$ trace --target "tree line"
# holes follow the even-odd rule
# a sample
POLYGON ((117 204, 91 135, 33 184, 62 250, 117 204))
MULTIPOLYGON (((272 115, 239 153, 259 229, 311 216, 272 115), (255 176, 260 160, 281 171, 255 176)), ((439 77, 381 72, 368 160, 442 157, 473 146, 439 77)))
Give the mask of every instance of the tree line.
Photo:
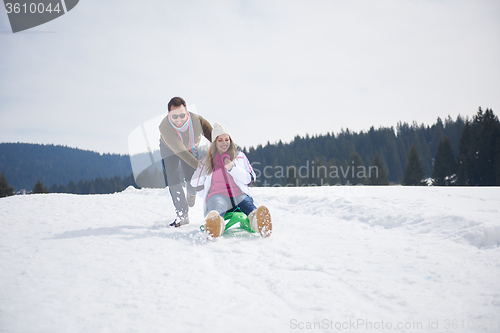
MULTIPOLYGON (((54 184, 49 187, 45 185, 38 179, 31 190, 29 190, 25 193, 31 194, 60 193, 83 194, 108 194, 122 191, 130 186, 136 186, 133 175, 132 174, 125 177, 117 176, 109 178, 105 178, 99 177, 93 180, 81 180, 77 182, 71 181, 65 185, 60 185, 54 184)), ((0 175, 0 197, 7 197, 15 194, 14 186, 10 186, 3 170, 0 175)))
POLYGON ((368 131, 359 133, 343 130, 337 135, 330 133, 323 135, 296 137, 289 143, 280 142, 254 148, 244 149, 259 177, 256 186, 284 186, 368 184, 381 185, 390 183, 410 185, 430 184, 437 185, 500 185, 500 122, 491 109, 484 111, 480 108, 472 119, 459 116, 454 120, 449 116, 443 122, 440 118, 431 126, 403 123, 398 123, 396 128, 372 128, 368 131))
POLYGON ((61 193, 84 194, 106 194, 120 192, 130 186, 136 186, 133 175, 130 175, 125 177, 117 176, 109 178, 105 178, 99 177, 93 180, 80 180, 77 182, 71 181, 66 185, 58 185, 54 184, 49 188, 47 189, 49 193, 61 193))
MULTIPOLYGON (((458 155, 454 154, 449 138, 445 136, 440 139, 433 162, 432 181, 434 185, 460 185, 465 186, 470 185, 477 186, 500 185, 500 122, 491 109, 484 111, 480 108, 472 119, 466 120, 462 130, 458 145, 458 155)), ((416 147, 412 146, 409 155, 404 177, 403 184, 408 185, 420 185, 425 183, 423 179, 425 175, 416 147)))
MULTIPOLYGON (((358 133, 343 129, 338 135, 332 134, 301 137, 297 136, 289 143, 281 142, 243 149, 249 158, 258 176, 255 186, 271 186, 354 185, 358 184, 373 185, 385 185, 392 183, 407 185, 460 185, 465 186, 488 185, 500 185, 500 121, 490 108, 484 111, 480 108, 471 119, 458 116, 455 121, 449 117, 443 122, 439 117, 433 126, 399 123, 397 128, 380 128, 358 133)), ((92 180, 80 180, 75 183, 72 179, 64 185, 54 184, 48 189, 39 178, 32 189, 33 193, 49 193, 100 194, 119 192, 131 185, 136 186, 133 175, 129 172, 127 176, 97 177, 92 180)), ((14 187, 9 185, 5 172, 1 171, 0 180, 0 197, 14 195, 14 187)), ((83 163, 80 167, 85 168, 88 163, 83 163)), ((116 172, 116 168, 109 171, 116 172)))

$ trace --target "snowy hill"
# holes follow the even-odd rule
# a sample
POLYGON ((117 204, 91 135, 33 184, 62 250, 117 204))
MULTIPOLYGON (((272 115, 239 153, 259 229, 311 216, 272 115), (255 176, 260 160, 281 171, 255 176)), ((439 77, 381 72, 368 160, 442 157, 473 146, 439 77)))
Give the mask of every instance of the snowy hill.
POLYGON ((0 332, 215 332, 364 331, 419 332, 468 331, 500 332, 500 188, 364 187, 338 187, 309 188, 253 188, 256 204, 267 204, 273 216, 274 232, 270 238, 263 239, 236 229, 216 241, 208 242, 198 229, 202 221, 202 205, 199 201, 191 212, 192 224, 178 229, 163 228, 174 219, 173 205, 167 190, 136 190, 132 188, 118 194, 86 196, 59 194, 18 196, 0 199, 0 332))

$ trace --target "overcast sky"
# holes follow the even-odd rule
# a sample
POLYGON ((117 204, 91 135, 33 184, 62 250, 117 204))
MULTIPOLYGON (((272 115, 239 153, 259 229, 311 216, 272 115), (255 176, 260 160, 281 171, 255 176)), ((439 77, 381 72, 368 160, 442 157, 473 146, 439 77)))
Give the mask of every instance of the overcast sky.
POLYGON ((58 144, 106 153, 128 153, 128 136, 140 124, 165 112, 167 103, 172 96, 181 96, 210 122, 221 122, 229 128, 236 142, 247 147, 282 140, 287 143, 297 135, 337 133, 343 128, 359 131, 382 126, 396 126, 399 121, 432 124, 439 117, 472 116, 480 105, 500 115, 500 0, 435 0, 353 1, 321 0, 173 1, 81 0, 73 10, 55 20, 24 32, 12 34, 5 8, 0 8, 0 142, 17 142, 58 144))

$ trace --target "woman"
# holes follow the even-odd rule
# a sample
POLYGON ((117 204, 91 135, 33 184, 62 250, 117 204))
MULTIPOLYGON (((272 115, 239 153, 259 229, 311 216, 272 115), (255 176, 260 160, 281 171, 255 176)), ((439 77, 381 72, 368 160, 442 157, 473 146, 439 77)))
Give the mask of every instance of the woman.
POLYGON ((226 212, 241 211, 247 215, 249 220, 251 229, 264 237, 270 236, 272 232, 272 225, 271 218, 268 208, 264 206, 256 207, 250 194, 248 186, 252 180, 256 180, 256 176, 245 154, 237 149, 226 127, 222 125, 215 123, 212 130, 212 144, 207 155, 199 164, 191 180, 191 184, 203 199, 204 205, 204 211, 206 218, 205 229, 208 234, 214 238, 218 237, 224 232, 225 226, 224 216, 226 212))

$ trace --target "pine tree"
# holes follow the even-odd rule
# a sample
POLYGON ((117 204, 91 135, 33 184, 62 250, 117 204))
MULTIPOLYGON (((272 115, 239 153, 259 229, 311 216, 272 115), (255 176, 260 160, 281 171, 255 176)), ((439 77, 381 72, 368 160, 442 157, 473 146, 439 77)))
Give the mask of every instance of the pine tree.
POLYGON ((48 189, 38 178, 38 180, 33 189, 32 188, 32 193, 35 194, 44 194, 49 193, 48 189))
POLYGON ((9 185, 6 177, 4 171, 2 171, 0 175, 0 198, 3 197, 11 196, 15 194, 14 189, 14 187, 10 186, 9 185))
POLYGON ((497 154, 497 144, 500 137, 500 122, 498 118, 491 109, 487 109, 483 115, 482 119, 479 120, 479 133, 481 133, 481 149, 479 158, 479 162, 481 167, 481 178, 480 185, 498 185, 496 174, 496 161, 500 158, 497 154))
POLYGON ((349 163, 347 163, 348 167, 347 180, 351 185, 366 184, 367 172, 364 162, 360 156, 357 152, 351 152, 349 159, 349 163))
POLYGON ((369 184, 372 185, 387 185, 389 184, 388 177, 387 173, 384 167, 384 164, 378 154, 376 154, 373 161, 372 166, 369 168, 369 184), (375 168, 371 169, 370 168, 374 167, 375 168))
POLYGON ((67 187, 67 192, 70 193, 74 194, 78 194, 78 189, 76 183, 72 180, 71 180, 67 187))
POLYGON ((94 184, 94 182, 90 182, 89 188, 88 190, 88 194, 96 194, 96 190, 94 184))
POLYGON ((408 159, 406 165, 403 183, 403 185, 413 186, 418 185, 424 185, 424 179, 425 175, 424 173, 423 166, 418 153, 416 147, 412 145, 409 152, 408 159))
POLYGON ((58 188, 57 184, 53 184, 49 189, 49 193, 58 193, 58 188))
POLYGON ((439 142, 434 160, 433 170, 432 175, 434 185, 443 186, 447 186, 455 183, 458 169, 455 156, 452 149, 450 140, 445 135, 444 138, 440 139, 439 142))
POLYGON ((328 168, 327 168, 329 173, 328 176, 328 181, 330 185, 339 185, 343 183, 342 174, 340 167, 343 164, 341 163, 337 159, 333 158, 329 160, 328 164, 328 168))
POLYGON ((473 167, 475 163, 475 157, 473 153, 473 146, 475 146, 475 140, 471 121, 467 118, 465 122, 464 126, 462 130, 459 142, 459 158, 458 162, 459 166, 457 177, 457 184, 464 186, 469 185, 473 177, 471 172, 477 168, 473 167))
POLYGON ((495 164, 496 184, 499 185, 500 183, 500 136, 497 140, 496 149, 496 157, 495 164))
POLYGON ((319 186, 328 185, 330 185, 328 177, 328 169, 321 159, 316 159, 311 169, 314 175, 313 179, 313 183, 319 186))
POLYGON ((472 121, 467 120, 462 131, 459 144, 459 162, 458 183, 461 185, 494 185, 499 184, 497 165, 500 165, 498 161, 500 157, 498 153, 500 149, 496 146, 500 143, 500 122, 491 109, 487 109, 484 113, 480 107, 472 121))

